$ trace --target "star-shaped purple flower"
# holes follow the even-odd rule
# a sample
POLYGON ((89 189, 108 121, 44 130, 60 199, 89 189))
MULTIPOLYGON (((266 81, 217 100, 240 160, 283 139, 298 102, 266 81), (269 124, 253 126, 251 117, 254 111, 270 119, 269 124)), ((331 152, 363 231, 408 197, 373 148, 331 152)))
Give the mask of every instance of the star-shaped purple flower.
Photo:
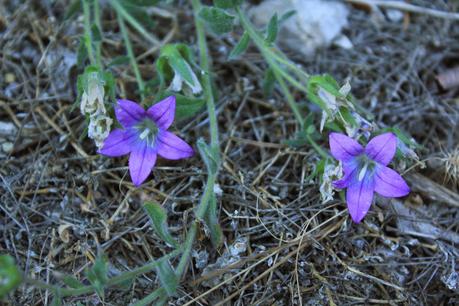
POLYGON ((129 169, 132 181, 136 187, 141 185, 149 175, 155 164, 158 154, 164 158, 174 160, 191 157, 194 153, 193 149, 183 140, 167 130, 171 125, 174 119, 176 103, 173 95, 152 106, 146 110, 137 103, 127 100, 119 99, 115 110, 115 114, 118 120, 124 129, 114 129, 105 140, 102 148, 98 153, 111 157, 115 157, 130 154, 129 161, 129 169))
POLYGON ((410 189, 402 177, 396 172, 387 166, 394 156, 397 148, 397 137, 392 133, 385 133, 375 137, 370 140, 365 148, 355 140, 343 134, 337 133, 330 133, 329 140, 331 152, 334 157, 342 162, 343 165, 344 175, 342 179, 334 182, 334 187, 342 189, 347 188, 346 199, 349 212, 354 222, 359 223, 367 213, 373 201, 374 191, 384 197, 402 197, 407 195, 410 191, 410 189))

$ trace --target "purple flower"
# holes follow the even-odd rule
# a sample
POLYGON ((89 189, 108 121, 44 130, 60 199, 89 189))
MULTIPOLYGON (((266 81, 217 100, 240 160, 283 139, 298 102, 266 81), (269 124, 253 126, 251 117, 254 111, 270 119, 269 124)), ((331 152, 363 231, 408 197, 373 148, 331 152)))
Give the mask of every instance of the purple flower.
POLYGON ((334 187, 342 189, 347 188, 346 199, 348 208, 351 216, 354 222, 359 223, 367 213, 372 203, 374 191, 384 197, 401 197, 407 195, 410 191, 410 189, 402 177, 396 172, 387 166, 394 156, 396 151, 397 143, 397 137, 392 133, 385 133, 375 137, 370 140, 365 148, 364 148, 355 140, 343 134, 337 133, 330 133, 329 140, 331 152, 334 157, 342 162, 344 171, 344 175, 342 179, 334 182, 334 187))
POLYGON ((127 100, 119 99, 115 111, 117 119, 124 129, 114 129, 105 140, 102 148, 98 153, 111 157, 115 157, 130 154, 129 161, 129 169, 132 180, 135 186, 139 186, 149 175, 155 164, 158 154, 164 158, 174 160, 190 157, 194 154, 193 149, 183 140, 167 130, 171 125, 174 119, 176 105, 174 96, 170 96, 154 105, 146 110, 137 103, 127 100))

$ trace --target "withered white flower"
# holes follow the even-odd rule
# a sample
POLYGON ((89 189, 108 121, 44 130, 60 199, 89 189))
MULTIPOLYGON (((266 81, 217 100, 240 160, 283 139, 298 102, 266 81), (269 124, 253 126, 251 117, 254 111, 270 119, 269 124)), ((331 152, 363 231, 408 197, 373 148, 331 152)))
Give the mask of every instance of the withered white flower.
POLYGON ((324 171, 322 179, 322 183, 319 189, 322 199, 323 203, 326 203, 332 200, 334 194, 333 181, 337 179, 335 178, 342 177, 343 172, 341 163, 339 163, 338 166, 332 165, 334 164, 329 164, 325 165, 324 171))
POLYGON ((94 141, 99 150, 103 147, 104 141, 108 136, 110 132, 113 121, 111 118, 106 116, 102 114, 97 114, 90 117, 90 122, 88 128, 88 137, 94 140, 94 141))
POLYGON ((202 92, 202 87, 196 75, 191 68, 189 64, 185 61, 182 62, 186 69, 188 73, 191 77, 193 82, 192 83, 188 82, 185 78, 183 78, 179 71, 175 70, 174 71, 174 76, 172 81, 169 87, 169 90, 176 92, 180 91, 182 89, 183 83, 184 81, 191 89, 193 94, 198 94, 202 92))
POLYGON ((104 97, 105 93, 103 80, 101 80, 96 72, 90 74, 88 78, 86 87, 81 97, 80 110, 82 114, 87 114, 91 115, 100 114, 105 114, 106 112, 104 101, 104 97))

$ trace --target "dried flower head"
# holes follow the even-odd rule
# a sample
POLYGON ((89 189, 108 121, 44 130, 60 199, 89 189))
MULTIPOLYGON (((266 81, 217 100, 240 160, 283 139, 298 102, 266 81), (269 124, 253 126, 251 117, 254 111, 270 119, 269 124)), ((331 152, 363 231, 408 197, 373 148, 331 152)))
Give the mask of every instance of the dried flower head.
POLYGON ((100 114, 105 114, 106 112, 104 101, 105 90, 104 89, 104 81, 100 79, 97 72, 93 72, 88 75, 88 77, 85 88, 81 97, 80 110, 82 114, 87 114, 91 115, 100 114))
POLYGON ((104 141, 108 136, 110 132, 111 126, 113 122, 111 118, 101 114, 96 114, 98 115, 91 116, 90 121, 88 128, 88 137, 94 140, 97 147, 100 149, 102 148, 104 141))

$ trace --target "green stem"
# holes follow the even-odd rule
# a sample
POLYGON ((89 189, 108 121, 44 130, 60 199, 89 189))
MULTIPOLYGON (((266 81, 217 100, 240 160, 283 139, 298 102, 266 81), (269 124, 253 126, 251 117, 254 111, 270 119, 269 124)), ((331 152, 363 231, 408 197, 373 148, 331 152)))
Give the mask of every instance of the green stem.
POLYGON ((166 294, 165 290, 162 288, 158 288, 131 306, 144 306, 149 305, 159 297, 164 297, 166 294))
POLYGON ((145 88, 143 80, 135 57, 126 27, 123 18, 120 14, 117 14, 118 20, 126 47, 127 53, 134 71, 135 75, 139 88, 140 94, 143 101, 145 90, 145 88))
MULTIPOLYGON (((102 34, 102 32, 101 17, 99 0, 95 0, 93 1, 94 9, 94 21, 97 27, 102 34)), ((101 47, 102 41, 98 41, 96 44, 96 61, 98 66, 101 67, 102 67, 101 55, 101 47)))
POLYGON ((132 15, 128 13, 124 7, 119 3, 118 4, 118 0, 109 0, 110 3, 115 10, 120 15, 131 25, 143 36, 149 41, 157 46, 160 42, 156 38, 149 34, 148 30, 145 29, 132 15))
POLYGON ((306 138, 311 145, 322 158, 326 159, 330 158, 330 155, 317 144, 308 133, 306 136, 306 138))
POLYGON ((283 79, 279 72, 279 71, 276 66, 272 64, 272 60, 268 58, 266 58, 266 59, 270 65, 273 70, 274 75, 278 82, 287 100, 287 102, 292 110, 295 116, 295 117, 299 123, 301 128, 303 128, 304 124, 304 120, 300 110, 297 103, 295 101, 283 79))
POLYGON ((301 127, 303 127, 304 121, 303 117, 299 108, 297 104, 294 100, 287 86, 284 81, 284 77, 288 81, 293 85, 306 93, 306 89, 301 83, 297 81, 292 77, 283 68, 279 66, 275 59, 281 59, 283 63, 285 63, 297 70, 298 69, 294 64, 278 55, 273 52, 265 43, 265 42, 256 31, 243 13, 237 8, 237 12, 242 25, 258 48, 265 59, 273 71, 276 79, 280 85, 283 92, 286 98, 288 103, 301 127))
POLYGON ((91 64, 95 65, 94 51, 93 53, 92 42, 92 38, 90 22, 90 9, 89 4, 87 0, 82 0, 84 16, 84 30, 85 32, 84 41, 88 54, 91 64))
POLYGON ((202 220, 204 217, 210 202, 211 195, 213 191, 215 183, 216 176, 212 174, 209 173, 208 176, 206 185, 203 196, 202 197, 199 206, 197 207, 196 214, 197 218, 202 220))
POLYGON ((192 250, 192 246, 196 236, 197 230, 197 221, 195 221, 191 226, 190 231, 188 232, 184 247, 184 250, 178 265, 176 269, 176 274, 180 279, 184 272, 187 264, 189 260, 191 251, 192 250))
POLYGON ((214 98, 212 90, 212 85, 210 77, 210 73, 209 57, 203 22, 198 16, 201 6, 200 0, 191 0, 191 2, 193 9, 195 23, 198 40, 199 49, 200 55, 200 65, 203 70, 202 76, 204 93, 206 98, 207 110, 209 114, 210 129, 211 135, 211 147, 215 152, 219 152, 218 128, 216 115, 214 98))
MULTIPOLYGON (((187 264, 189 260, 192 247, 194 241, 196 236, 197 230, 197 220, 191 226, 190 230, 187 235, 183 250, 182 256, 176 269, 176 276, 180 279, 185 270, 187 264)), ((167 300, 167 296, 165 290, 162 288, 158 288, 142 299, 133 305, 131 306, 142 306, 149 305, 159 297, 162 298, 154 305, 163 305, 167 300)))
MULTIPOLYGON (((309 78, 309 75, 301 69, 294 63, 287 58, 278 50, 274 49, 266 44, 264 40, 256 30, 252 24, 245 15, 239 8, 236 8, 239 18, 243 27, 249 34, 251 38, 255 43, 259 49, 264 51, 264 56, 269 57, 282 64, 294 72, 297 76, 301 78, 305 81, 309 78)), ((290 76, 289 75, 288 81, 294 80, 294 84, 300 88, 298 89, 304 90, 305 88, 300 83, 290 76)))
MULTIPOLYGON (((177 249, 168 254, 163 256, 162 258, 130 271, 125 272, 108 280, 107 287, 116 285, 132 279, 139 275, 149 272, 155 268, 158 264, 160 260, 167 260, 174 257, 178 255, 184 251, 183 249, 177 249)), ((94 292, 94 287, 91 285, 78 288, 61 288, 55 285, 49 284, 42 281, 25 277, 25 282, 30 284, 38 288, 55 291, 60 290, 62 297, 71 296, 77 296, 94 292)))

